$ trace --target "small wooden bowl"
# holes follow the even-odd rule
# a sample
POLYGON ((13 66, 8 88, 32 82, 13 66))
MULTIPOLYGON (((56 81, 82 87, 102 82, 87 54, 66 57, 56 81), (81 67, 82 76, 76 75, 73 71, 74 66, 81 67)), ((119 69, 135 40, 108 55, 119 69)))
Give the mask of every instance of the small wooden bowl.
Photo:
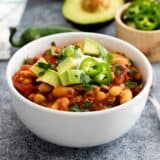
POLYGON ((147 56, 150 61, 154 63, 155 62, 160 62, 160 30, 146 31, 139 30, 132 28, 128 26, 122 21, 121 17, 124 12, 128 7, 130 3, 126 3, 128 4, 123 5, 119 10, 116 15, 116 36, 119 38, 129 42, 134 45, 138 48, 147 56))

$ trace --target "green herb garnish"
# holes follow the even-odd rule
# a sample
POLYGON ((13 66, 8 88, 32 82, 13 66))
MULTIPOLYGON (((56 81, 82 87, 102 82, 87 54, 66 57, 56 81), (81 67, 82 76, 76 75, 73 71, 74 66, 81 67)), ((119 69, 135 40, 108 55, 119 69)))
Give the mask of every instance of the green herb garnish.
POLYGON ((108 63, 111 63, 112 59, 113 59, 112 55, 108 54, 107 55, 105 59, 108 63))
POLYGON ((38 76, 42 76, 46 73, 42 71, 42 72, 39 73, 38 76))
POLYGON ((122 67, 129 73, 133 75, 135 75, 137 72, 129 68, 124 65, 120 64, 116 64, 114 65, 115 69, 115 72, 117 76, 121 75, 122 73, 121 69, 119 68, 122 67))
POLYGON ((65 50, 63 48, 60 53, 59 53, 57 57, 59 62, 60 62, 66 58, 65 50))
POLYGON ((38 67, 39 67, 45 70, 52 69, 52 65, 50 64, 45 63, 41 62, 38 62, 38 67))
POLYGON ((79 52, 80 52, 80 47, 76 45, 74 47, 75 57, 81 57, 81 56, 79 52))
POLYGON ((24 64, 28 64, 29 62, 29 58, 26 58, 23 63, 24 64))
POLYGON ((132 66, 136 66, 135 63, 131 60, 129 60, 129 61, 131 65, 132 66))
POLYGON ((107 53, 105 48, 103 47, 98 47, 100 55, 100 57, 105 58, 108 53, 107 53))
POLYGON ((81 48, 77 45, 75 45, 74 48, 75 49, 77 50, 81 48))
POLYGON ((81 73, 80 77, 83 83, 87 84, 91 82, 91 78, 87 75, 85 73, 81 73))
POLYGON ((122 72, 120 69, 115 69, 117 70, 115 72, 117 76, 119 76, 123 73, 122 72))
POLYGON ((114 64, 115 69, 115 73, 118 77, 119 76, 123 73, 122 72, 120 68, 120 65, 116 64, 115 66, 114 64))
POLYGON ((52 56, 53 54, 51 49, 48 50, 48 55, 52 56))
POLYGON ((83 84, 83 86, 86 92, 87 91, 88 91, 92 89, 92 85, 90 84, 83 84))
POLYGON ((70 111, 75 112, 84 112, 84 110, 80 109, 78 105, 72 105, 74 106, 70 106, 69 109, 70 111))
POLYGON ((132 80, 127 80, 126 82, 125 80, 125 85, 131 89, 133 89, 137 87, 138 86, 137 82, 131 81, 132 80))
POLYGON ((84 106, 85 109, 90 109, 93 105, 93 103, 89 102, 85 102, 83 106, 84 106))
POLYGON ((80 76, 81 81, 82 79, 83 86, 86 91, 90 91, 88 90, 92 89, 92 85, 90 84, 91 80, 91 78, 87 75, 84 73, 83 72, 80 76))
POLYGON ((51 46, 56 46, 56 44, 53 40, 53 42, 51 42, 51 46))
POLYGON ((113 58, 104 47, 99 47, 98 50, 99 48, 100 57, 106 61, 108 63, 110 63, 111 62, 113 58))

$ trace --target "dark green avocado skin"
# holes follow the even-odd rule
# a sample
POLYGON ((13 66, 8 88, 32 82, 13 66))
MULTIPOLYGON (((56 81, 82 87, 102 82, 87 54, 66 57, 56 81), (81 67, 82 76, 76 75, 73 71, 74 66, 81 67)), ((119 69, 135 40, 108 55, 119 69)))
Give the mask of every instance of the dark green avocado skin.
POLYGON ((67 19, 66 20, 66 21, 72 24, 74 28, 77 28, 78 30, 90 32, 94 32, 105 27, 114 21, 114 19, 110 20, 110 21, 98 23, 92 24, 84 24, 86 25, 82 24, 75 23, 67 19))

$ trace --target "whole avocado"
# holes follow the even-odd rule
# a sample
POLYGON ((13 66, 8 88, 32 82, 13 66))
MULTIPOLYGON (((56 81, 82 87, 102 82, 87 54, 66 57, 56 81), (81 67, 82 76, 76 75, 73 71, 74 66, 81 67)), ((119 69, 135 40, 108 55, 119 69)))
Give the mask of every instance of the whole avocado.
POLYGON ((62 7, 62 13, 65 18, 75 24, 86 26, 84 25, 92 25, 104 23, 109 21, 113 19, 115 15, 117 10, 123 5, 124 1, 125 0, 73 0, 64 0, 62 7))

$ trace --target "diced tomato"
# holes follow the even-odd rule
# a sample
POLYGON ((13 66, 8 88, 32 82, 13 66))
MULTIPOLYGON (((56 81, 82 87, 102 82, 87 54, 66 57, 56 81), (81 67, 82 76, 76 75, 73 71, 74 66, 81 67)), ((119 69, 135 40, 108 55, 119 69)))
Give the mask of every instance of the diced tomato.
POLYGON ((52 64, 57 64, 57 62, 55 58, 56 57, 50 56, 47 61, 52 64))
POLYGON ((27 64, 23 64, 21 67, 21 70, 29 70, 30 69, 32 65, 27 64))
POLYGON ((62 48, 61 47, 57 47, 55 51, 57 53, 61 52, 62 48))
POLYGON ((129 76, 126 70, 122 70, 122 71, 121 75, 115 77, 114 82, 116 85, 120 85, 121 84, 125 81, 129 79, 129 76))
POLYGON ((13 83, 14 85, 17 90, 26 97, 30 95, 28 94, 30 94, 37 88, 31 84, 25 84, 18 82, 18 78, 17 80, 18 76, 19 73, 17 73, 12 77, 13 83))
POLYGON ((45 52, 43 55, 43 56, 47 61, 49 63, 53 64, 57 64, 56 58, 53 56, 48 54, 48 52, 45 52))

